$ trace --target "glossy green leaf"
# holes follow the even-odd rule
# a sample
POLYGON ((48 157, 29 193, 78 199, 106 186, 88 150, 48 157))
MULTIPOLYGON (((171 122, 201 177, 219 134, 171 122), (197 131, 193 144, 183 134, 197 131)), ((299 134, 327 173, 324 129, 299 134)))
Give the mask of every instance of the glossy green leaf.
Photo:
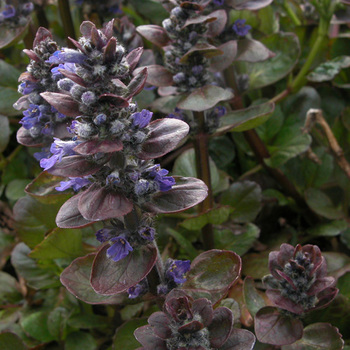
POLYGON ((6 148, 9 142, 10 138, 10 132, 9 121, 7 117, 0 115, 0 153, 2 153, 6 148))
POLYGON ((69 317, 67 323, 69 326, 81 329, 88 329, 101 328, 108 327, 110 324, 111 320, 107 317, 94 314, 88 314, 79 312, 79 313, 69 317))
POLYGON ((268 266, 268 258, 269 252, 267 251, 263 251, 265 252, 255 253, 251 253, 244 255, 243 260, 243 273, 244 275, 253 277, 255 279, 261 279, 266 275, 270 274, 270 272, 268 266))
POLYGON ((223 136, 216 137, 211 139, 209 143, 209 153, 211 158, 215 163, 218 168, 223 169, 231 163, 235 157, 235 145, 227 135, 223 136))
POLYGON ((341 238, 342 242, 349 248, 350 248, 350 228, 348 228, 348 229, 343 232, 342 231, 341 238))
POLYGON ((24 196, 24 190, 30 181, 31 180, 25 179, 13 179, 7 186, 5 192, 6 197, 10 200, 11 200, 15 201, 24 196))
POLYGON ((350 301, 350 272, 348 272, 346 273, 338 279, 337 284, 337 288, 339 288, 340 293, 347 297, 350 301))
POLYGON ((138 319, 134 319, 129 321, 125 323, 117 329, 113 339, 113 343, 112 350, 117 350, 121 349, 126 350, 134 350, 139 347, 140 347, 140 343, 136 339, 133 334, 137 328, 147 324, 147 318, 140 318, 138 319))
POLYGON ((181 109, 195 111, 204 111, 215 106, 218 102, 230 100, 233 96, 232 92, 224 89, 218 86, 212 85, 206 85, 206 86, 199 88, 195 90, 191 93, 178 102, 177 107, 181 109))
POLYGON ((322 224, 314 227, 309 230, 308 229, 308 234, 312 235, 313 236, 326 236, 331 237, 336 236, 340 234, 345 231, 348 227, 348 223, 344 220, 339 220, 335 221, 330 222, 332 223, 322 224))
POLYGON ((310 73, 307 77, 309 81, 316 82, 320 82, 332 80, 341 70, 341 69, 350 67, 350 56, 339 56, 329 61, 325 62, 320 65, 310 73))
POLYGON ((16 279, 12 276, 5 272, 1 271, 0 272, 0 296, 1 304, 6 304, 4 303, 13 304, 19 303, 22 299, 23 297, 19 289, 19 285, 16 279))
POLYGON ((221 200, 221 204, 225 205, 229 205, 235 209, 231 216, 236 222, 243 223, 253 221, 261 209, 261 189, 259 185, 254 182, 250 181, 239 182, 233 183, 227 191, 222 195, 221 200))
POLYGON ((51 311, 48 316, 47 324, 49 332, 56 340, 63 340, 66 338, 67 328, 67 321, 69 316, 69 312, 66 308, 62 307, 57 307, 51 311))
POLYGON ((80 256, 83 254, 82 243, 82 234, 81 230, 68 229, 64 229, 56 228, 50 232, 40 244, 36 246, 32 252, 30 253, 30 257, 43 260, 47 259, 68 258, 75 258, 80 256))
POLYGON ((48 326, 48 311, 37 311, 23 316, 20 322, 23 329, 27 334, 36 339, 42 342, 49 342, 56 339, 49 331, 48 326))
POLYGON ((216 229, 214 238, 216 247, 222 249, 231 250, 235 252, 239 255, 245 254, 253 245, 259 236, 260 229, 252 223, 249 223, 244 225, 232 225, 232 229, 216 229))
POLYGON ((13 104, 23 95, 19 94, 16 88, 0 86, 0 114, 7 116, 15 116, 20 114, 18 111, 13 108, 13 104))
POLYGON ((186 237, 179 232, 168 227, 166 232, 176 240, 179 245, 180 246, 184 249, 187 254, 189 259, 194 259, 197 255, 198 254, 196 249, 193 246, 191 242, 186 239, 186 237))
POLYGON ((255 106, 250 107, 245 109, 234 111, 229 112, 223 116, 220 120, 221 125, 218 132, 227 131, 240 132, 248 130, 255 128, 264 123, 270 118, 274 110, 274 103, 268 102, 263 104, 255 106))
POLYGON ((50 268, 46 268, 39 266, 37 262, 33 259, 28 256, 30 252, 30 248, 23 243, 19 243, 12 252, 11 257, 11 261, 17 273, 25 279, 27 284, 31 287, 35 289, 43 289, 55 287, 60 285, 57 275, 50 268))
POLYGON ((310 208, 318 214, 329 219, 338 219, 342 218, 344 214, 343 214, 341 210, 336 208, 329 197, 323 192, 315 188, 310 188, 305 191, 305 197, 306 201, 310 208))
POLYGON ((5 333, 0 333, 0 349, 9 350, 23 350, 27 349, 23 342, 16 334, 9 332, 3 332, 5 333))
POLYGON ((66 339, 65 344, 65 350, 97 350, 98 346, 97 342, 93 336, 89 333, 81 331, 77 332, 74 332, 69 334, 66 339))
POLYGON ((263 62, 256 62, 252 63, 246 62, 237 62, 237 67, 241 74, 249 74, 249 89, 251 90, 260 88, 277 82, 291 72, 298 60, 300 52, 299 42, 297 36, 292 33, 287 33, 279 32, 262 39, 261 42, 270 50, 275 53, 275 56, 263 62))
POLYGON ((6 86, 10 87, 17 88, 18 84, 18 79, 21 73, 21 71, 20 71, 12 65, 1 59, 0 62, 0 86, 6 86))
POLYGON ((314 323, 304 328, 303 337, 299 340, 293 344, 287 346, 283 346, 281 350, 342 350, 344 345, 344 341, 342 339, 341 334, 339 334, 338 329, 334 327, 328 323, 314 323))
POLYGON ((251 315, 254 317, 259 310, 265 306, 265 304, 264 300, 255 287, 253 278, 247 276, 244 280, 243 289, 244 293, 244 297, 245 303, 251 315))

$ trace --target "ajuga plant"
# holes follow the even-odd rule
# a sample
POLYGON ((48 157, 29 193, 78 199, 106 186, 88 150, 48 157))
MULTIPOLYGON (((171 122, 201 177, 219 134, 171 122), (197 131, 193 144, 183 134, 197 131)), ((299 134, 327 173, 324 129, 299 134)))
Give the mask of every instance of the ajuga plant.
MULTIPOLYGON (((277 310, 272 307, 262 308, 257 314, 255 320, 255 331, 258 339, 263 342, 278 345, 283 345, 292 343, 301 338, 303 333, 303 325, 300 319, 310 312, 327 306, 337 295, 338 289, 334 287, 336 280, 332 277, 327 277, 327 267, 325 259, 322 255, 320 249, 314 245, 296 246, 295 248, 288 244, 282 244, 279 251, 274 251, 269 254, 269 267, 271 274, 264 277, 263 281, 267 288, 266 294, 269 299, 277 308, 277 310), (276 336, 276 333, 268 334, 271 327, 278 317, 284 318, 288 320, 290 329, 288 336, 284 337, 276 336)), ((283 329, 279 331, 283 334, 283 329)))

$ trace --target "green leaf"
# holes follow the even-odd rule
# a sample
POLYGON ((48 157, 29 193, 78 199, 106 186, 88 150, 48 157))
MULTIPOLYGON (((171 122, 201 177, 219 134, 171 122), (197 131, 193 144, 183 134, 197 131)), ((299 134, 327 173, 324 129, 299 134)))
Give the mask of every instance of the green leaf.
POLYGON ((18 111, 13 108, 13 105, 22 95, 18 93, 17 89, 9 87, 4 87, 0 86, 0 114, 7 116, 15 116, 20 114, 18 111))
POLYGON ((4 27, 2 28, 2 32, 0 38, 0 49, 3 49, 9 46, 14 44, 23 38, 26 34, 30 21, 27 21, 26 25, 24 26, 18 27, 14 29, 12 28, 4 27))
POLYGON ((284 122, 284 115, 283 113, 280 105, 276 105, 274 110, 272 114, 269 118, 264 124, 260 125, 256 128, 256 130, 261 139, 267 144, 270 144, 275 136, 278 134, 282 127, 284 122))
POLYGON ((67 324, 72 327, 82 329, 88 329, 101 328, 108 327, 110 324, 111 320, 107 317, 92 314, 80 313, 82 312, 79 313, 69 317, 67 324))
POLYGON ((11 200, 15 201, 24 196, 24 190, 30 181, 29 179, 13 179, 7 186, 5 192, 6 197, 10 200, 11 200))
POLYGON ((337 287, 339 288, 340 293, 347 297, 350 301, 350 272, 348 272, 346 273, 338 279, 337 283, 337 287))
POLYGON ((77 332, 74 332, 69 334, 66 339, 65 344, 65 350, 97 350, 98 346, 96 341, 94 337, 89 333, 81 331, 77 332))
POLYGON ((255 287, 253 278, 249 277, 245 277, 243 285, 244 299, 245 303, 250 313, 254 318, 256 316, 255 315, 259 310, 265 306, 266 306, 264 300, 255 287))
POLYGON ((64 201, 60 201, 53 204, 44 204, 39 202, 30 196, 26 196, 18 200, 14 208, 15 227, 18 235, 21 240, 26 243, 29 247, 33 248, 43 240, 45 233, 52 229, 57 227, 55 221, 58 210, 64 201))
POLYGON ((270 118, 274 110, 274 103, 268 102, 263 104, 246 108, 241 110, 233 111, 229 112, 223 116, 220 120, 220 127, 218 131, 219 132, 227 131, 240 132, 248 130, 255 128, 264 123, 270 118))
POLYGON ((323 224, 317 226, 312 228, 307 231, 310 235, 318 237, 319 236, 326 236, 331 237, 336 236, 340 234, 348 228, 348 223, 344 220, 338 220, 336 221, 332 221, 331 223, 323 224))
POLYGON ((62 307, 57 307, 49 313, 47 323, 48 329, 51 335, 57 340, 63 340, 66 338, 67 326, 67 321, 69 316, 69 312, 66 308, 62 307))
POLYGON ((236 62, 237 70, 242 74, 249 74, 249 89, 251 90, 260 88, 277 82, 291 72, 295 65, 299 57, 300 51, 299 42, 297 36, 292 33, 286 33, 280 32, 261 39, 261 42, 270 50, 275 53, 275 56, 263 62, 256 62, 252 63, 248 62, 236 62))
POLYGON ((0 334, 0 349, 7 350, 24 350, 28 348, 23 344, 23 343, 21 339, 15 334, 10 332, 5 332, 0 334))
POLYGON ((20 71, 10 64, 4 61, 5 60, 0 60, 0 86, 8 87, 12 87, 16 89, 17 89, 18 83, 18 79, 21 73, 20 71))
POLYGON ((231 163, 235 157, 235 146, 229 137, 225 136, 221 136, 210 139, 209 148, 209 152, 210 156, 217 166, 218 168, 223 169, 231 163))
POLYGON ((15 278, 8 274, 2 271, 0 271, 0 299, 2 304, 8 303, 9 304, 14 304, 18 303, 23 299, 22 295, 19 290, 19 286, 17 281, 15 278))
POLYGON ((318 82, 329 81, 333 79, 341 70, 341 69, 350 67, 350 56, 339 56, 329 61, 325 62, 320 65, 310 73, 307 77, 308 80, 314 82, 318 82))
POLYGON ((56 228, 50 232, 40 244, 36 246, 29 256, 33 258, 42 259, 73 258, 79 257, 83 254, 82 243, 82 234, 80 230, 56 228))
POLYGON ((282 347, 282 350, 342 350, 344 345, 344 341, 342 339, 341 334, 339 334, 338 329, 334 327, 328 323, 314 323, 304 328, 303 337, 299 340, 293 344, 282 347))
POLYGON ((301 131, 300 126, 296 123, 295 119, 291 117, 287 119, 282 128, 279 132, 272 145, 268 147, 271 155, 272 156, 264 161, 268 166, 275 167, 279 167, 285 163, 290 159, 295 157, 300 154, 306 151, 309 147, 311 143, 312 139, 309 134, 303 134, 301 131))
POLYGON ((198 255, 197 250, 193 247, 191 242, 186 239, 183 235, 175 230, 171 229, 172 228, 167 228, 167 233, 174 238, 177 242, 185 251, 188 255, 188 258, 192 260, 193 259, 198 255))
POLYGON ((221 200, 221 204, 230 206, 236 209, 234 211, 231 215, 231 218, 240 223, 244 223, 248 222, 253 221, 261 209, 261 198, 262 200, 261 190, 260 186, 254 182, 248 181, 239 182, 233 183, 230 187, 222 196, 221 200))
POLYGON ((250 276, 254 278, 255 279, 261 279, 266 275, 270 274, 270 272, 268 266, 268 259, 269 251, 263 251, 265 252, 257 253, 251 253, 247 254, 242 258, 243 262, 242 267, 243 265, 243 272, 242 270, 243 275, 250 276))
POLYGON ((329 219, 341 219, 344 215, 341 210, 337 209, 333 204, 330 198, 326 194, 319 190, 314 188, 310 188, 305 191, 305 198, 308 205, 314 212, 329 219))
POLYGON ((55 337, 50 334, 48 327, 48 312, 44 311, 36 311, 38 312, 33 312, 27 315, 24 315, 21 320, 20 323, 24 331, 33 338, 38 340, 42 342, 49 342, 55 340, 55 337))
POLYGON ((235 209, 228 207, 221 207, 212 209, 206 213, 195 216, 185 220, 180 225, 188 230, 199 230, 209 223, 216 225, 220 225, 228 220, 229 216, 235 209))
POLYGON ((348 229, 343 232, 342 232, 341 236, 341 240, 349 249, 350 247, 350 228, 348 228, 348 229))
POLYGON ((232 92, 226 89, 226 90, 218 86, 210 85, 206 85, 206 86, 199 88, 195 90, 191 93, 178 102, 177 107, 181 109, 195 111, 204 111, 213 107, 219 102, 229 100, 234 97, 232 92))
POLYGON ((10 138, 10 132, 9 121, 7 117, 0 115, 0 153, 2 153, 6 148, 9 142, 10 138))
MULTIPOLYGON (((194 149, 189 149, 181 154, 176 160, 174 164, 172 173, 176 175, 187 177, 197 177, 196 165, 195 158, 195 153, 194 149)), ((220 184, 220 175, 218 170, 214 162, 210 158, 209 162, 210 166, 211 179, 211 183, 214 193, 216 190, 220 184)))
POLYGON ((148 319, 144 318, 137 319, 131 320, 125 323, 117 329, 115 335, 113 339, 113 343, 112 350, 117 350, 121 349, 126 350, 134 350, 139 347, 140 347, 140 343, 136 339, 133 334, 136 329, 147 324, 147 320, 148 319))
POLYGON ((239 255, 245 254, 253 245, 256 240, 259 236, 260 229, 253 224, 249 223, 244 225, 236 225, 232 226, 232 229, 216 229, 214 239, 215 237, 215 246, 220 249, 231 250, 235 252, 239 255))
POLYGON ((30 252, 30 248, 23 243, 19 243, 12 252, 11 256, 11 260, 12 264, 15 268, 16 272, 24 278, 29 286, 35 289, 43 289, 55 287, 60 285, 58 278, 54 272, 48 268, 44 268, 38 265, 36 261, 28 256, 30 252))
POLYGON ((282 193, 275 189, 270 188, 263 191, 262 194, 264 198, 273 199, 277 200, 279 205, 282 206, 288 205, 290 202, 287 197, 282 194, 282 193))

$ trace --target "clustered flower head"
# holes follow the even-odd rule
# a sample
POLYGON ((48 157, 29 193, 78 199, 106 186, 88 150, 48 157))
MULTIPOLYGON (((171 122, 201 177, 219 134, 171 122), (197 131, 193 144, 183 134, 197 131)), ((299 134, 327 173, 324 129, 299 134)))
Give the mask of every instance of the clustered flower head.
POLYGON ((24 95, 13 105, 17 109, 26 109, 23 113, 24 116, 20 122, 22 125, 17 135, 18 142, 27 146, 43 146, 43 152, 36 153, 36 158, 39 160, 49 154, 49 148, 54 136, 64 137, 69 135, 66 129, 67 117, 46 101, 40 94, 46 91, 54 92, 58 90, 56 77, 51 71, 51 64, 48 59, 58 50, 57 43, 53 40, 50 32, 44 28, 39 28, 33 44, 33 50, 23 50, 30 57, 30 62, 25 73, 22 73, 19 79, 21 82, 17 90, 24 95))
POLYGON ((17 2, 19 3, 15 6, 12 1, 7 1, 6 3, 2 1, 0 3, 0 28, 4 25, 10 28, 14 28, 19 27, 26 25, 28 21, 28 17, 33 10, 34 10, 34 6, 32 2, 23 0, 17 2))
MULTIPOLYGON (((133 97, 143 90, 147 76, 147 68, 132 74, 142 54, 142 48, 137 48, 127 53, 125 49, 114 36, 113 21, 108 22, 102 30, 98 30, 93 23, 86 21, 81 24, 82 37, 77 41, 71 39, 77 49, 59 48, 51 41, 51 35, 44 29, 39 29, 33 51, 27 52, 32 59, 28 72, 23 74, 24 85, 19 87, 26 94, 24 98, 37 106, 30 105, 22 121, 23 129, 30 132, 30 137, 43 134, 43 130, 51 127, 52 119, 44 120, 43 110, 49 110, 70 120, 61 137, 55 133, 50 133, 52 144, 37 157, 43 169, 54 175, 66 177, 55 190, 62 191, 72 188, 76 194, 61 207, 56 219, 57 225, 64 228, 76 228, 85 226, 97 221, 106 220, 106 227, 97 232, 97 239, 103 243, 107 242, 111 245, 107 251, 107 257, 116 262, 124 258, 137 247, 148 244, 154 240, 155 234, 152 217, 154 209, 144 206, 150 202, 155 194, 170 191, 176 183, 174 178, 168 175, 168 171, 155 164, 153 159, 161 156, 173 149, 188 132, 188 125, 181 121, 168 119, 151 121, 153 113, 145 109, 139 111, 133 97), (133 211, 136 217, 134 225, 128 225, 122 218, 133 211), (39 74, 38 80, 35 74, 39 74)), ((27 140, 28 135, 20 131, 18 138, 27 140)), ((201 193, 206 194, 206 188, 201 182, 201 193)), ((189 206, 194 205, 198 202, 191 199, 189 206)))
POLYGON ((334 287, 335 281, 333 277, 327 276, 327 267, 325 259, 322 255, 320 249, 314 245, 308 245, 302 246, 298 244, 295 248, 288 244, 282 244, 280 250, 271 252, 269 256, 269 267, 272 274, 264 277, 264 282, 267 286, 266 294, 273 303, 279 308, 295 315, 302 315, 313 310, 322 308, 328 305, 337 295, 338 289, 334 287))
POLYGON ((244 350, 251 350, 255 342, 255 338, 253 334, 247 330, 239 329, 233 327, 233 315, 231 310, 225 307, 219 307, 213 310, 212 303, 207 299, 203 298, 195 300, 191 297, 180 291, 175 290, 167 296, 164 306, 163 312, 156 312, 151 315, 148 320, 149 325, 144 326, 137 329, 134 334, 136 338, 142 345, 142 350, 180 350, 191 349, 212 350, 216 349, 221 350, 237 349, 244 350))

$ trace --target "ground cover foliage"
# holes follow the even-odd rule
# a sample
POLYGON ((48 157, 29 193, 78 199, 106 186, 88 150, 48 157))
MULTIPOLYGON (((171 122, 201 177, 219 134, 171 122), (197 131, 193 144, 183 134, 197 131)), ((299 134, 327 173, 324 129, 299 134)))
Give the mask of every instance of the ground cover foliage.
POLYGON ((0 349, 130 350, 139 349, 252 350, 350 350, 350 230, 349 226, 350 178, 349 36, 350 10, 348 0, 111 0, 98 2, 87 0, 4 0, 0 2, 0 149, 1 190, 0 213, 0 349))

